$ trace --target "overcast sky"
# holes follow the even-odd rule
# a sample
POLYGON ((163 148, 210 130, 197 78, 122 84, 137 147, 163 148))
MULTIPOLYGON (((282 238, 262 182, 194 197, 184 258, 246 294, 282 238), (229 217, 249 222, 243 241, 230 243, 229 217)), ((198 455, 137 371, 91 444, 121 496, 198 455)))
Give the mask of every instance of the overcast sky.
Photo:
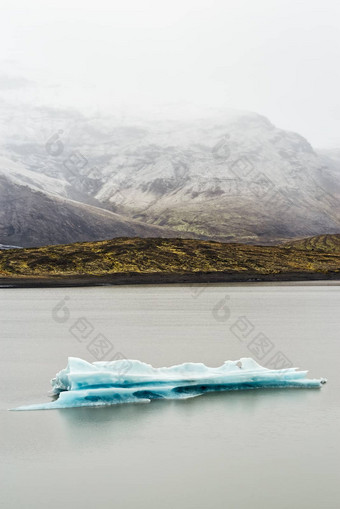
POLYGON ((277 126, 297 131, 308 138, 314 146, 340 146, 340 104, 338 98, 340 87, 340 2, 336 0, 100 0, 94 1, 2 0, 0 16, 0 95, 8 100, 24 100, 56 106, 72 105, 81 109, 115 111, 122 109, 145 110, 158 109, 162 104, 173 105, 174 110, 182 111, 183 104, 193 104, 202 111, 209 107, 241 109, 255 111, 267 116, 277 126))

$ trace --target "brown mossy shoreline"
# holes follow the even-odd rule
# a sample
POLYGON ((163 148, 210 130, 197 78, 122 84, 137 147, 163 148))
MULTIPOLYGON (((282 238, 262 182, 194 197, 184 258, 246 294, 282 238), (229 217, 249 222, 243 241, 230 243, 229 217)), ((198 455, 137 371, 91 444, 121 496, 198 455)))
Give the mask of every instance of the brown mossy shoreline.
POLYGON ((340 249, 337 236, 327 236, 327 243, 330 252, 325 252, 325 241, 319 250, 315 247, 319 245, 313 237, 312 244, 305 242, 295 247, 294 243, 276 246, 259 246, 231 243, 224 243, 186 239, 163 239, 119 238, 107 241, 91 242, 23 249, 15 249, 0 252, 0 285, 20 287, 87 286, 100 285, 151 284, 200 283, 259 282, 325 280, 340 280, 340 249))

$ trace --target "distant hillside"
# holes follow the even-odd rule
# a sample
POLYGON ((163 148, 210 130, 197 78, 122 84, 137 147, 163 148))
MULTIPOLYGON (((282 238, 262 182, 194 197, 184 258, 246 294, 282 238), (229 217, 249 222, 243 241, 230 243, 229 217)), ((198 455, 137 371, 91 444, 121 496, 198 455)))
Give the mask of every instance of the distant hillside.
POLYGON ((295 249, 313 251, 321 251, 328 254, 335 253, 340 254, 340 234, 335 234, 333 235, 322 235, 311 237, 309 237, 294 241, 290 242, 284 244, 284 246, 290 247, 295 249))
POLYGON ((340 274, 340 253, 329 254, 324 252, 296 249, 290 246, 256 246, 237 244, 230 244, 186 239, 136 238, 118 238, 113 240, 88 243, 82 243, 15 250, 0 251, 0 277, 44 277, 65 276, 69 277, 104 276, 128 274, 142 275, 161 274, 227 274, 233 276, 249 277, 276 276, 294 274, 301 274, 305 276, 316 274, 340 274))

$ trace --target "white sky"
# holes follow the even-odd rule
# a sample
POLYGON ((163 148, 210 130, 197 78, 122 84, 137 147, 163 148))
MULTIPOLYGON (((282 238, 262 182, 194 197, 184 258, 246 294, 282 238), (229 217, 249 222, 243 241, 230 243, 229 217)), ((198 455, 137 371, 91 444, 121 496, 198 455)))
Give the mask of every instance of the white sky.
POLYGON ((278 126, 296 131, 307 137, 314 146, 340 146, 340 103, 338 99, 340 88, 340 0, 98 0, 94 1, 2 0, 0 6, 0 96, 10 99, 32 101, 57 107, 67 105, 82 109, 113 111, 125 109, 140 110, 158 109, 163 104, 173 104, 174 110, 182 111, 183 104, 193 103, 200 108, 213 107, 252 110, 265 115, 278 126), (34 83, 26 85, 22 77, 34 83))

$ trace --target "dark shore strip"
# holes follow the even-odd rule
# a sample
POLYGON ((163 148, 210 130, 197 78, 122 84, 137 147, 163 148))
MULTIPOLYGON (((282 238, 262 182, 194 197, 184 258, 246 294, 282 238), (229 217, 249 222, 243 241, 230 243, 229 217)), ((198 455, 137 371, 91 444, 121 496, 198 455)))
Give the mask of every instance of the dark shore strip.
POLYGON ((237 273, 219 272, 196 272, 194 273, 124 273, 101 275, 50 276, 42 277, 38 276, 0 277, 0 288, 43 288, 66 287, 84 287, 99 286, 122 285, 157 284, 187 284, 224 283, 288 282, 321 281, 340 281, 340 272, 319 273, 307 272, 297 272, 274 274, 237 273))

